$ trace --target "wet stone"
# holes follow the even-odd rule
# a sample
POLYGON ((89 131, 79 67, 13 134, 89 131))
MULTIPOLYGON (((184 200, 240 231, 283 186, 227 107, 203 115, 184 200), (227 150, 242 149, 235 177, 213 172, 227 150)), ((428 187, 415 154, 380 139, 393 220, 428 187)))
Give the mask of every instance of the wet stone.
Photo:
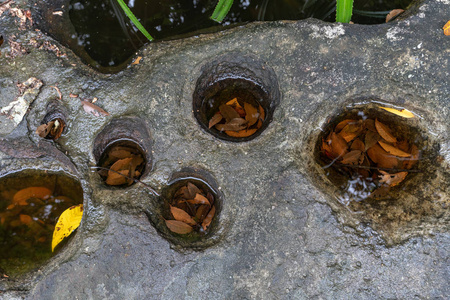
MULTIPOLYGON (((13 278, 0 273, 0 293, 2 298, 47 299, 212 299, 442 299, 448 295, 449 226, 450 114, 448 75, 448 38, 442 31, 450 9, 448 1, 421 0, 392 22, 378 25, 338 24, 315 20, 264 22, 247 24, 217 33, 201 34, 185 39, 151 43, 138 50, 134 58, 142 57, 137 64, 128 64, 114 74, 100 74, 45 32, 32 29, 29 19, 21 28, 19 16, 6 11, 0 14, 0 35, 5 39, 0 49, 0 102, 2 108, 23 97, 28 104, 17 126, 5 113, 0 116, 0 179, 24 170, 47 170, 49 174, 73 174, 83 192, 84 211, 83 220, 74 237, 53 256, 38 267, 13 278), (409 144, 422 148, 425 160, 412 167, 424 172, 408 175, 391 196, 377 200, 342 202, 342 190, 326 174, 316 154, 319 137, 327 138, 332 128, 347 117, 341 113, 367 105, 405 108, 416 114, 417 119, 405 122, 419 139, 408 137, 409 144), (162 198, 178 172, 190 181, 201 171, 210 177, 197 177, 208 183, 219 196, 220 209, 204 235, 194 241, 172 234, 164 223, 170 216, 162 198), (203 101, 231 83, 244 82, 264 109, 266 122, 252 138, 237 142, 211 133, 208 129, 211 116, 201 111, 203 101), (138 145, 145 162, 139 182, 121 187, 106 186, 96 168, 104 151, 117 140, 128 140, 138 145), (48 105, 54 100, 65 118, 66 128, 58 140, 41 138, 35 131, 53 108, 48 105), (27 88, 16 86, 36 77, 42 82, 39 93, 26 95, 27 88), (98 116, 84 111, 82 101, 92 103, 109 113, 98 116), (26 51, 11 57, 11 44, 26 51)), ((52 14, 68 7, 69 1, 46 1, 43 9, 48 19, 60 25, 68 21, 68 15, 52 14)), ((44 20, 35 14, 39 1, 14 0, 10 8, 32 11, 33 25, 44 20)), ((392 126, 387 111, 380 115, 367 115, 387 126, 395 138, 403 137, 402 127, 392 126)))

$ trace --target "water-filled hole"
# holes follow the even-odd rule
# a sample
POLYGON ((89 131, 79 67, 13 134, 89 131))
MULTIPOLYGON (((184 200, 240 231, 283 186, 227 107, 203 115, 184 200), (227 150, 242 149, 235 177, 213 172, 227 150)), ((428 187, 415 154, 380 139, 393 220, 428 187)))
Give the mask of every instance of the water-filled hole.
POLYGON ((330 120, 319 137, 315 146, 316 160, 321 166, 329 180, 337 186, 341 192, 338 198, 344 204, 353 206, 357 203, 363 201, 377 201, 391 198, 418 174, 426 172, 423 166, 424 155, 430 155, 427 141, 418 128, 410 124, 407 119, 388 112, 376 106, 372 107, 367 106, 348 110, 330 120))
POLYGON ((8 175, 0 179, 0 268, 10 277, 15 277, 39 267, 57 252, 67 240, 56 247, 55 252, 52 253, 52 238, 55 225, 61 213, 70 207, 83 203, 83 193, 81 185, 77 180, 62 174, 53 174, 43 171, 30 170, 8 175))
POLYGON ((145 170, 146 162, 146 157, 142 148, 136 143, 130 140, 117 140, 107 146, 100 157, 97 166, 102 168, 97 171, 107 185, 114 186, 129 186, 136 182, 132 179, 139 179, 145 170))
POLYGON ((202 74, 198 79, 193 98, 193 105, 194 115, 202 128, 218 138, 236 142, 248 141, 260 135, 269 124, 280 97, 276 76, 271 68, 254 57, 242 56, 238 53, 225 55, 204 66, 202 74))

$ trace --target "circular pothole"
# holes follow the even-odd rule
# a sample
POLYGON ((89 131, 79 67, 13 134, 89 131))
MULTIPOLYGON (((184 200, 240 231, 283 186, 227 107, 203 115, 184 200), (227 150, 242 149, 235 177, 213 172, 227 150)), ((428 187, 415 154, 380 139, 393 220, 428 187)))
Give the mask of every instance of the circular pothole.
POLYGON ((61 214, 70 207, 83 203, 83 193, 81 185, 77 180, 62 174, 53 174, 43 171, 30 170, 8 175, 0 179, 0 271, 4 271, 0 277, 15 277, 35 269, 40 266, 50 258, 60 249, 63 244, 67 243, 67 238, 55 248, 55 252, 52 252, 52 240, 56 223, 61 214))
POLYGON ((194 115, 202 128, 216 137, 221 139, 235 142, 248 141, 258 136, 271 122, 274 110, 279 102, 280 95, 276 78, 272 69, 255 58, 236 54, 232 55, 228 54, 203 67, 202 74, 198 80, 193 97, 193 103, 194 115))
POLYGON ((330 192, 344 207, 343 213, 351 212, 351 217, 372 225, 376 229, 383 233, 387 241, 400 240, 421 228, 425 223, 431 226, 438 223, 445 210, 440 190, 441 180, 439 161, 439 144, 427 128, 422 117, 401 108, 387 107, 378 103, 369 103, 364 105, 354 106, 336 114, 327 121, 315 142, 314 157, 319 167, 321 180, 334 185, 318 183, 322 188, 330 192))
POLYGON ((161 196, 157 205, 156 212, 149 216, 154 221, 157 228, 159 228, 162 235, 175 244, 183 247, 196 248, 202 248, 207 246, 216 241, 215 236, 219 230, 219 220, 222 209, 223 202, 223 197, 218 189, 215 181, 209 174, 202 170, 195 169, 186 169, 179 172, 175 173, 165 189, 163 189, 161 196))
POLYGON ((149 133, 145 124, 142 120, 132 117, 127 117, 111 121, 97 136, 94 142, 94 154, 97 164, 98 172, 105 184, 110 186, 125 187, 133 184, 150 170, 147 166, 151 164, 151 157, 150 153, 151 145, 151 141, 149 133))
POLYGON ((53 109, 48 112, 43 119, 40 126, 36 130, 36 134, 43 138, 57 141, 64 131, 66 127, 66 118, 65 114, 58 109, 53 109))

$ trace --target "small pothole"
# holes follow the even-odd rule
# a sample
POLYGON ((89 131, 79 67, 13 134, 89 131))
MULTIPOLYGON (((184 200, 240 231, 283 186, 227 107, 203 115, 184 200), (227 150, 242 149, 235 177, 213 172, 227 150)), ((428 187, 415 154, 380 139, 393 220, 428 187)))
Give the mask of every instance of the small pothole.
POLYGON ((194 115, 203 129, 220 139, 236 142, 248 141, 260 135, 269 124, 280 97, 276 78, 272 69, 255 58, 237 55, 224 55, 217 60, 205 66, 197 84, 193 97, 194 115))
POLYGON ((108 186, 126 187, 133 184, 149 171, 152 159, 150 154, 151 146, 151 139, 146 125, 141 119, 134 117, 125 117, 112 120, 97 136, 94 141, 94 156, 96 160, 99 175, 108 186))
POLYGON ((206 247, 217 241, 218 237, 216 235, 219 231, 220 217, 223 207, 223 197, 219 190, 215 181, 207 172, 197 169, 188 168, 174 174, 168 184, 163 190, 156 206, 156 210, 148 215, 162 235, 175 244, 184 247, 198 249, 206 247))
POLYGON ((146 163, 144 152, 137 143, 129 140, 117 140, 110 144, 103 152, 100 158, 97 166, 102 168, 98 172, 107 185, 114 186, 128 186, 135 183, 134 179, 139 179, 144 172, 146 163))
POLYGON ((428 131, 423 119, 419 114, 398 108, 388 107, 393 113, 384 109, 385 106, 375 102, 362 105, 354 106, 331 117, 324 126, 315 143, 314 157, 320 171, 326 178, 322 177, 323 180, 333 184, 334 188, 326 183, 319 185, 329 191, 345 208, 343 212, 351 211, 351 217, 372 225, 376 230, 380 230, 387 241, 399 240, 422 228, 422 223, 437 224, 445 209, 439 192, 435 189, 440 186, 439 145, 428 131))
MULTIPOLYGON (((43 171, 30 170, 12 174, 0 179, 0 268, 4 273, 0 274, 0 278, 5 276, 14 277, 30 271, 40 266, 53 256, 52 247, 52 238, 56 223, 60 215, 68 208, 83 203, 83 193, 81 185, 77 180, 62 174, 53 174, 43 171)), ((67 239, 56 247, 56 253, 62 244, 67 243, 67 239)))

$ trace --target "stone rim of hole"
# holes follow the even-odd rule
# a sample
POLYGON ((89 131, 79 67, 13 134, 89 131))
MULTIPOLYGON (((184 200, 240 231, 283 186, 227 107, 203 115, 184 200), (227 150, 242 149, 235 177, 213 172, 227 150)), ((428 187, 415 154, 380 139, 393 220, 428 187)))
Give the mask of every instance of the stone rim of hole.
MULTIPOLYGON (((145 177, 152 169, 152 165, 153 161, 151 153, 152 145, 152 141, 149 130, 145 122, 141 119, 137 117, 122 117, 111 120, 95 138, 93 144, 93 153, 96 165, 99 166, 104 154, 110 147, 120 143, 130 143, 130 145, 135 145, 137 150, 141 153, 144 159, 144 165, 143 170, 137 179, 145 177)), ((125 188, 129 186, 116 186, 107 185, 102 178, 104 185, 110 188, 125 188)), ((133 182, 130 186, 134 185, 137 182, 133 182)))
POLYGON ((226 223, 226 219, 229 219, 228 212, 224 205, 224 196, 217 182, 210 173, 200 168, 186 167, 178 171, 174 172, 167 183, 163 188, 160 196, 155 198, 146 213, 153 226, 158 230, 159 234, 173 244, 176 249, 182 251, 183 249, 202 250, 218 243, 222 240, 229 226, 226 223), (169 203, 163 199, 171 199, 176 190, 189 182, 191 182, 203 189, 207 190, 212 193, 215 198, 216 213, 212 222, 206 234, 194 233, 188 236, 172 233, 167 227, 164 220, 171 217, 169 203))
MULTIPOLYGON (((437 179, 443 168, 435 161, 439 156, 440 142, 427 130, 429 122, 426 112, 413 106, 404 103, 400 106, 418 114, 419 118, 409 119, 406 126, 414 128, 421 137, 424 144, 424 154, 419 166, 426 164, 429 170, 423 173, 419 173, 403 183, 404 187, 411 190, 400 190, 392 195, 396 197, 396 201, 380 200, 372 200, 371 204, 366 201, 352 202, 360 206, 356 211, 337 199, 342 195, 342 191, 333 183, 327 177, 321 166, 317 161, 316 151, 320 138, 323 134, 321 130, 313 129, 308 133, 307 145, 303 150, 299 150, 299 164, 305 165, 311 176, 313 185, 317 187, 324 195, 329 205, 339 216, 340 221, 355 228, 359 228, 362 224, 366 224, 379 233, 388 245, 399 243, 415 235, 427 232, 422 228, 427 228, 431 232, 440 226, 439 215, 443 209, 433 202, 435 197, 429 186, 438 186, 443 179, 437 179), (410 219, 406 212, 399 217, 395 214, 402 214, 401 208, 416 205, 420 211, 410 219)), ((362 108, 395 107, 395 104, 371 96, 347 101, 344 105, 337 103, 332 110, 323 110, 325 103, 321 104, 310 117, 311 122, 318 123, 316 128, 326 128, 331 119, 353 109, 357 110, 362 108)), ((385 116, 391 114, 385 111, 376 109, 385 116)), ((393 117, 406 120, 400 117, 393 117)))
MULTIPOLYGON (((194 116, 202 129, 208 133, 219 139, 234 142, 244 142, 249 141, 257 137, 265 130, 272 120, 274 111, 280 102, 281 95, 279 90, 277 78, 272 68, 258 58, 250 55, 237 52, 231 52, 216 58, 212 61, 204 65, 201 69, 201 74, 196 83, 193 95, 193 108, 194 116), (255 103, 261 105, 265 113, 265 117, 262 126, 252 135, 245 137, 233 137, 208 126, 209 121, 208 116, 210 101, 214 97, 227 90, 232 88, 239 90, 244 90, 254 97, 255 103)), ((227 100, 221 100, 215 107, 227 102, 227 100)))

